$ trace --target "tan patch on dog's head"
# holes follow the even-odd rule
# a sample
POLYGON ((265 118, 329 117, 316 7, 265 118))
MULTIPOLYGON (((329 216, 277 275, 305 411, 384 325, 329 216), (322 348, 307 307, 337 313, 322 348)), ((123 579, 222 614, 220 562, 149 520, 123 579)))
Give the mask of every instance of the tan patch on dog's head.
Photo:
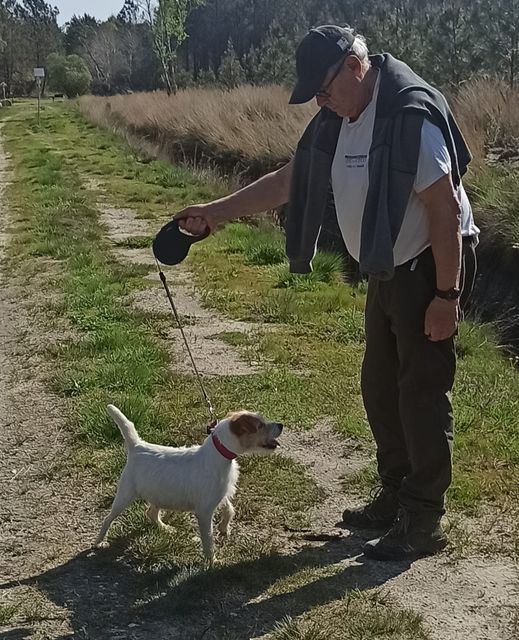
POLYGON ((279 444, 276 439, 281 433, 283 426, 278 423, 267 423, 260 415, 246 411, 241 411, 230 414, 229 419, 229 428, 232 434, 239 440, 240 446, 243 452, 250 452, 271 451, 277 448, 279 444))
POLYGON ((230 414, 230 428, 232 433, 238 437, 248 434, 252 435, 257 433, 265 423, 259 416, 246 411, 241 411, 230 414))

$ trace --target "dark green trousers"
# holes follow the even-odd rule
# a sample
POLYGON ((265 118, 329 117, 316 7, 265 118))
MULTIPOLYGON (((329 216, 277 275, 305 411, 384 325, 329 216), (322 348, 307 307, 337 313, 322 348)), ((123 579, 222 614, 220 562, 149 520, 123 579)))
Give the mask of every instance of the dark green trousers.
MULTIPOLYGON (((456 367, 454 337, 438 342, 431 342, 424 334, 425 312, 433 298, 436 285, 436 272, 432 250, 428 248, 414 260, 396 268, 394 278, 389 281, 369 280, 365 320, 366 348, 362 369, 362 392, 368 419, 377 447, 378 471, 383 485, 398 490, 400 505, 412 512, 423 511, 444 512, 444 496, 452 479, 452 454, 453 420, 451 396, 456 367)), ((474 282, 476 267, 474 243, 470 238, 463 241, 462 304, 466 301, 474 282)))

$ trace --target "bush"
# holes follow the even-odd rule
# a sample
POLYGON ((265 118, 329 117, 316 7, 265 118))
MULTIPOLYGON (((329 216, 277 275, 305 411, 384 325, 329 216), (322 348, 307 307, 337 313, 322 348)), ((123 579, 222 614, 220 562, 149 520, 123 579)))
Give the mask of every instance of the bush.
POLYGON ((92 79, 90 72, 84 60, 80 57, 76 55, 65 56, 54 53, 49 56, 47 63, 47 69, 49 80, 49 86, 51 90, 64 93, 69 97, 74 97, 85 94, 89 91, 92 79))

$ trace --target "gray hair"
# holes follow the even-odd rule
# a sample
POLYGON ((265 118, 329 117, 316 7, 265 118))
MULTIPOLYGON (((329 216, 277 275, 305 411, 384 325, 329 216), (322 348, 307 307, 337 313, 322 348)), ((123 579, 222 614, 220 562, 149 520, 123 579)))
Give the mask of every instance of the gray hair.
MULTIPOLYGON (((359 34, 355 34, 355 38, 350 50, 346 53, 346 57, 349 55, 355 55, 360 61, 364 69, 368 69, 371 65, 368 57, 369 53, 365 37, 359 34)), ((338 70, 343 63, 345 58, 343 57, 330 67, 328 71, 330 72, 338 70)), ((353 35, 353 30, 349 27, 342 27, 350 31, 353 35)))
POLYGON ((351 48, 352 53, 359 59, 364 66, 369 66, 369 62, 368 57, 369 53, 365 37, 356 33, 354 42, 351 48))

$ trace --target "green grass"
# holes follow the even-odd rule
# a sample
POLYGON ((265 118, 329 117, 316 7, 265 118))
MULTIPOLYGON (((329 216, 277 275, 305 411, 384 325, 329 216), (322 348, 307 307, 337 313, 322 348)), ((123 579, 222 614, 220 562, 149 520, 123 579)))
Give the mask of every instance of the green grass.
POLYGON ((117 241, 116 244, 117 246, 132 249, 150 248, 153 238, 149 236, 133 236, 123 240, 117 241))
MULTIPOLYGON (((35 122, 29 126, 33 134, 45 139, 45 151, 50 150, 68 168, 80 175, 86 177, 91 184, 99 185, 99 195, 110 193, 110 204, 117 206, 131 206, 141 218, 150 218, 169 216, 172 210, 219 195, 223 195, 226 185, 225 181, 207 173, 203 180, 186 167, 172 166, 168 162, 152 160, 145 154, 132 151, 121 138, 109 132, 100 130, 85 121, 77 111, 69 106, 48 104, 39 129, 35 122)), ((18 105, 19 110, 24 105, 18 105)))
MULTIPOLYGON (((306 425, 324 415, 332 416, 342 434, 368 440, 369 434, 359 394, 359 374, 363 350, 363 311, 366 285, 352 288, 340 282, 341 262, 334 256, 317 254, 314 272, 305 276, 289 274, 287 265, 250 266, 248 251, 258 230, 254 225, 231 224, 206 242, 196 246, 189 260, 207 304, 237 318, 284 325, 277 332, 264 334, 254 345, 255 357, 285 369, 283 386, 300 409, 301 424, 306 425)), ((458 372, 454 395, 455 418, 454 479, 448 498, 452 507, 473 512, 483 499, 504 507, 509 494, 518 495, 519 477, 519 376, 513 361, 503 357, 491 327, 466 322, 461 325, 457 342, 458 372)), ((367 469, 353 484, 366 490, 374 475, 367 469)), ((280 233, 274 226, 270 230, 274 243, 279 243, 280 233)), ((270 396, 268 400, 288 404, 280 397, 270 396)), ((264 237, 267 230, 264 225, 258 232, 264 237)))
POLYGON ((312 272, 309 274, 296 274, 290 273, 287 263, 279 268, 276 272, 277 281, 275 285, 277 287, 287 288, 299 292, 310 291, 318 288, 320 283, 331 284, 341 284, 341 275, 343 271, 343 265, 341 257, 338 255, 322 252, 318 252, 312 262, 312 272))
POLYGON ((342 480, 344 491, 349 492, 358 491, 367 495, 372 494, 377 488, 379 481, 376 464, 374 460, 371 463, 359 469, 349 473, 347 472, 342 480))
MULTIPOLYGON (((68 361, 55 376, 55 389, 84 407, 78 415, 76 429, 84 438, 110 444, 119 438, 101 409, 107 397, 136 412, 145 432, 177 442, 196 435, 196 416, 202 405, 187 380, 177 376, 172 383, 163 349, 153 341, 161 332, 154 320, 145 322, 127 307, 113 302, 140 285, 147 268, 121 265, 110 258, 87 190, 81 185, 109 162, 114 171, 103 176, 103 187, 114 201, 125 204, 126 190, 120 188, 120 182, 131 182, 134 192, 151 186, 167 190, 182 189, 175 207, 203 198, 203 186, 185 169, 139 159, 123 143, 83 122, 77 113, 58 107, 47 114, 38 135, 30 122, 31 139, 13 130, 17 152, 23 160, 20 183, 31 186, 30 198, 21 208, 32 212, 21 237, 29 254, 68 261, 69 273, 60 285, 65 295, 62 310, 79 329, 89 334, 68 349, 68 361), (177 423, 140 407, 161 387, 182 389, 189 395, 186 404, 176 396, 174 411, 177 423)), ((239 319, 279 325, 275 332, 261 332, 251 340, 244 338, 242 346, 252 358, 267 366, 267 372, 234 380, 212 379, 209 384, 223 411, 241 404, 277 413, 276 418, 307 428, 326 416, 333 417, 340 432, 370 442, 359 391, 359 373, 363 350, 363 311, 366 286, 352 288, 341 283, 342 263, 335 255, 317 254, 313 272, 305 276, 290 274, 282 258, 283 239, 279 229, 264 219, 253 225, 231 224, 205 242, 194 246, 189 261, 205 304, 239 319)), ((517 488, 519 453, 519 431, 517 427, 519 384, 516 368, 499 353, 491 328, 464 323, 458 341, 459 366, 454 398, 456 416, 455 477, 448 499, 462 508, 473 510, 483 498, 500 503, 503 493, 517 488)), ((139 212, 162 221, 164 209, 154 203, 139 212)), ((149 242, 149 238, 137 236, 124 243, 137 248, 149 242)), ((489 185, 478 197, 494 198, 489 185)), ((218 192, 206 192, 206 198, 218 192)))
POLYGON ((513 359, 506 359, 496 347, 496 343, 491 328, 467 323, 461 327, 458 343, 459 364, 454 399, 456 422, 455 453, 455 476, 449 497, 470 510, 483 498, 500 504, 509 496, 517 496, 519 451, 519 375, 513 359))
POLYGON ((516 177, 518 169, 505 165, 488 166, 484 165, 471 170, 466 181, 466 187, 472 206, 476 208, 476 222, 482 226, 484 233, 494 233, 507 249, 511 244, 519 244, 519 182, 516 177))
POLYGON ((377 640, 382 638, 386 640, 430 640, 431 636, 423 629, 421 617, 410 611, 396 609, 389 599, 381 593, 375 590, 366 592, 351 591, 342 599, 330 605, 311 611, 303 617, 296 620, 289 618, 279 624, 277 630, 268 636, 269 640, 377 640))
POLYGON ((0 626, 7 625, 17 614, 19 607, 16 605, 0 605, 0 626))
MULTIPOLYGON (((37 287, 59 292, 59 300, 45 304, 49 322, 62 317, 69 322, 77 337, 61 341, 56 345, 41 345, 52 370, 48 384, 70 407, 70 427, 76 445, 75 462, 89 469, 105 482, 104 503, 106 508, 125 457, 119 432, 104 411, 108 402, 116 404, 135 421, 142 436, 158 443, 181 445, 199 442, 204 438, 205 406, 191 377, 173 373, 166 343, 160 338, 164 319, 132 310, 127 295, 138 288, 148 287, 149 266, 119 263, 112 254, 90 191, 85 187, 97 167, 109 162, 118 170, 133 171, 132 188, 146 196, 148 182, 161 189, 171 188, 173 183, 183 191, 174 207, 198 198, 206 187, 184 169, 165 169, 162 163, 151 162, 142 166, 128 150, 112 144, 112 136, 90 129, 75 113, 60 107, 47 109, 40 130, 34 124, 34 116, 22 108, 6 129, 7 143, 14 159, 15 181, 8 191, 17 222, 16 240, 11 247, 10 268, 14 276, 23 272, 38 279, 37 287), (49 260, 57 267, 45 272, 49 260), (94 155, 91 166, 84 160, 94 155)), ((301 467, 279 455, 270 459, 248 459, 242 464, 243 474, 235 509, 243 523, 261 522, 268 541, 273 526, 305 522, 307 508, 320 499, 320 493, 301 467)), ((177 521, 178 535, 166 537, 150 528, 144 518, 142 505, 135 506, 110 533, 113 540, 128 538, 123 556, 140 568, 165 565, 175 570, 201 559, 198 542, 187 543, 193 528, 186 517, 177 521)), ((254 408, 256 392, 265 382, 258 376, 210 380, 206 383, 220 415, 243 406, 244 400, 254 408), (247 399, 236 391, 240 384, 248 387, 247 399)), ((224 558, 231 563, 241 556, 240 542, 234 539, 226 546, 224 558)), ((103 189, 116 199, 124 198, 115 181, 104 182, 103 189)), ((261 553, 265 541, 253 537, 248 553, 261 553)), ((287 407, 280 413, 289 420, 299 414, 287 407)), ((146 213, 160 219, 164 212, 153 206, 146 213)), ((139 247, 144 239, 138 237, 127 244, 139 247)), ((272 414, 274 405, 263 402, 262 407, 272 414)))
MULTIPOLYGON (((48 614, 48 600, 34 587, 28 587, 24 586, 17 589, 13 600, 5 603, 0 603, 0 627, 8 627, 12 628, 16 625, 18 628, 22 625, 31 624, 44 620, 48 614)), ((0 635, 0 637, 9 637, 9 633, 6 636, 0 635)), ((52 614, 56 617, 56 611, 52 614)))
MULTIPOLYGON (((94 203, 95 196, 115 205, 132 206, 139 216, 151 218, 158 228, 166 217, 185 204, 221 195, 223 186, 217 181, 207 184, 185 169, 138 157, 112 135, 96 130, 62 104, 46 108, 40 129, 24 106, 17 106, 16 117, 4 130, 15 168, 15 180, 8 193, 17 226, 9 267, 14 278, 21 275, 50 296, 44 308, 49 322, 66 318, 75 336, 40 347, 50 366, 49 385, 68 407, 76 467, 93 473, 100 479, 102 508, 108 509, 125 456, 119 433, 105 414, 106 402, 115 403, 131 416, 143 436, 156 442, 177 445, 202 441, 205 407, 191 376, 174 374, 164 338, 164 317, 132 309, 127 294, 150 285, 147 266, 120 264, 112 254, 94 203)), ((382 582, 368 567, 343 566, 333 545, 287 552, 280 549, 279 532, 307 525, 308 509, 324 497, 303 466, 281 456, 244 459, 236 502, 237 532, 218 544, 220 562, 211 570, 204 569, 192 516, 171 513, 166 520, 176 529, 176 536, 157 530, 147 522, 142 505, 134 505, 111 529, 112 553, 144 578, 134 608, 152 616, 156 610, 176 617, 214 610, 214 626, 222 639, 243 638, 260 619, 273 640, 353 638, 427 639, 419 616, 399 608, 373 588, 382 582), (244 632, 246 622, 227 613, 246 604, 254 623, 244 632), (365 590, 356 592, 361 571, 365 590)), ((318 254, 312 275, 290 275, 282 253, 282 235, 274 226, 262 221, 255 225, 234 224, 193 248, 188 261, 205 304, 232 317, 266 324, 270 330, 259 328, 252 335, 231 331, 221 337, 258 361, 263 370, 255 375, 207 378, 206 385, 220 415, 241 407, 256 409, 296 429, 307 429, 331 417, 338 431, 369 450, 371 441, 360 398, 359 371, 363 352, 365 287, 352 288, 341 283, 342 262, 335 256, 318 254)), ((455 398, 457 420, 455 478, 449 500, 468 511, 484 499, 500 503, 503 493, 518 487, 519 449, 517 427, 519 379, 513 365, 499 354, 490 328, 463 324, 458 342, 459 372, 455 398)), ((371 466, 352 479, 366 491, 374 476, 371 466)), ((131 249, 149 245, 149 238, 136 236, 123 244, 131 249)))

